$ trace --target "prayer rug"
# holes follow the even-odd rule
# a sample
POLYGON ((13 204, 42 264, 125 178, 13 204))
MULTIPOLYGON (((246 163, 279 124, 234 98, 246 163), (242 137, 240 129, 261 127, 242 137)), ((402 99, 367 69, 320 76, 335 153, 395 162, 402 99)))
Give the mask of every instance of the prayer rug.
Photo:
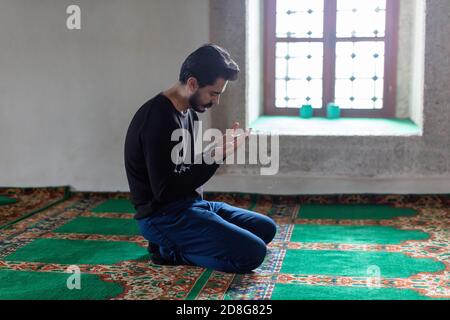
POLYGON ((11 223, 13 223, 19 220, 30 216, 68 198, 69 194, 69 187, 51 187, 47 188, 0 188, 0 229, 11 223))
POLYGON ((324 299, 339 300, 373 300, 450 299, 450 195, 371 195, 277 196, 234 193, 205 193, 205 200, 224 202, 268 215, 276 221, 278 226, 276 237, 268 247, 268 254, 263 264, 252 273, 241 275, 225 273, 193 266, 161 266, 150 263, 146 240, 140 236, 137 224, 133 218, 134 208, 128 200, 129 193, 81 193, 77 192, 62 201, 3 227, 0 233, 0 299, 113 299, 238 300, 259 299, 308 300, 324 299))

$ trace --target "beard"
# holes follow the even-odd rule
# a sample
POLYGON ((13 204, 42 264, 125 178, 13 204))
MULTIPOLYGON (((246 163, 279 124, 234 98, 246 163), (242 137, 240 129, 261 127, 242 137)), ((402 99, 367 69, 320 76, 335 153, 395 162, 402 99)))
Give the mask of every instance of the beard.
POLYGON ((204 113, 205 111, 213 106, 213 104, 212 102, 208 104, 204 105, 203 106, 200 102, 200 99, 198 91, 197 90, 189 99, 189 104, 195 112, 204 113))

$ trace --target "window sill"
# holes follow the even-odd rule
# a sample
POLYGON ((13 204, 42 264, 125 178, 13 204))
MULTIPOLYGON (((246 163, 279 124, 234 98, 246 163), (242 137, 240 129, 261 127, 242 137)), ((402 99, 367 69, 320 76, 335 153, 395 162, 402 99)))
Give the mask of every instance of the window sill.
POLYGON ((409 119, 394 119, 372 118, 349 118, 329 119, 321 117, 316 117, 305 119, 299 117, 283 116, 259 116, 250 126, 255 131, 270 133, 276 133, 280 135, 307 136, 403 136, 422 136, 421 129, 414 122, 409 119))

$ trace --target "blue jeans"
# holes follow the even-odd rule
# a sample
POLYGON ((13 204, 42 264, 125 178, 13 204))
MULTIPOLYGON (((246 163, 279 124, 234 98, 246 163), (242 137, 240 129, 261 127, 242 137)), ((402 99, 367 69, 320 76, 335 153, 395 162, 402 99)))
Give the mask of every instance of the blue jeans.
POLYGON ((158 210, 149 217, 138 220, 142 235, 149 241, 160 246, 160 252, 163 257, 175 264, 182 264, 193 265, 225 272, 238 273, 247 273, 261 265, 266 255, 267 250, 266 246, 274 237, 276 233, 276 225, 273 220, 268 217, 258 213, 232 206, 222 202, 205 201, 199 197, 180 199, 158 210))

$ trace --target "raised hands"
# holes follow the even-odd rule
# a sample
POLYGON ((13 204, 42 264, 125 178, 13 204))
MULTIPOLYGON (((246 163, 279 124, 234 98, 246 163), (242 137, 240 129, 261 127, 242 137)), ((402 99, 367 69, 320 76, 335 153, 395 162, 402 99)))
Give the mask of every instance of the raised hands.
POLYGON ((222 142, 215 148, 214 157, 215 161, 223 160, 232 154, 245 143, 246 138, 250 135, 252 129, 243 130, 238 127, 240 126, 239 122, 234 122, 233 126, 231 130, 227 130, 225 135, 223 137, 222 142))

